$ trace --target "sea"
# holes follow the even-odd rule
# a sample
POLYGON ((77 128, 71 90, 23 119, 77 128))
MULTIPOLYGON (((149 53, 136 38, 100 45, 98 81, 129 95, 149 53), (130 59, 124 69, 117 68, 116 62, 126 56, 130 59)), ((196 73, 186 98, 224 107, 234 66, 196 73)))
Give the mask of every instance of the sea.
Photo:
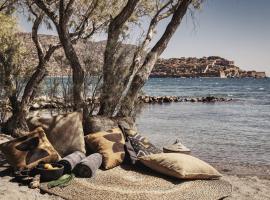
POLYGON ((176 103, 152 104, 146 104, 138 115, 137 122, 137 126, 140 133, 147 137, 152 143, 161 148, 166 145, 171 144, 178 138, 187 148, 191 149, 192 154, 202 159, 211 163, 227 163, 239 165, 251 164, 254 165, 270 165, 270 78, 262 79, 255 79, 251 78, 237 79, 203 78, 150 78, 143 90, 146 95, 161 96, 175 95, 185 97, 203 97, 212 95, 218 97, 232 98, 234 100, 227 102, 205 103, 178 102, 176 103))

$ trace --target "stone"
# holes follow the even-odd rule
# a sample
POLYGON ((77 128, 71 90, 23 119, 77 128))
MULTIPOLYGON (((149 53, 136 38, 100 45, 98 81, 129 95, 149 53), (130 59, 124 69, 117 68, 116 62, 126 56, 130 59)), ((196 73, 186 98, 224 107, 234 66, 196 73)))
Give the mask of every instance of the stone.
POLYGON ((34 103, 32 106, 33 109, 39 109, 40 107, 41 106, 37 103, 34 103))

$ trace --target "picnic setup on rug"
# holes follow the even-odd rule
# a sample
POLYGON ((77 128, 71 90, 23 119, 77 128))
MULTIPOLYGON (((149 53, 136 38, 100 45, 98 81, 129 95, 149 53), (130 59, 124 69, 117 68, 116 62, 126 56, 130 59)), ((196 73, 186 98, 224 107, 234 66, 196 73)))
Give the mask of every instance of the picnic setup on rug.
POLYGON ((47 117, 32 117, 28 119, 29 133, 20 138, 10 138, 4 142, 0 142, 0 152, 4 157, 12 170, 15 181, 33 188, 38 188, 43 192, 58 196, 64 199, 76 199, 80 200, 93 199, 181 199, 188 199, 223 199, 231 195, 232 187, 230 183, 221 179, 221 174, 209 164, 192 155, 190 150, 178 140, 172 145, 165 146, 162 150, 158 148, 142 135, 125 120, 104 119, 100 116, 89 117, 89 126, 86 131, 82 124, 82 115, 77 112, 67 114, 47 117))

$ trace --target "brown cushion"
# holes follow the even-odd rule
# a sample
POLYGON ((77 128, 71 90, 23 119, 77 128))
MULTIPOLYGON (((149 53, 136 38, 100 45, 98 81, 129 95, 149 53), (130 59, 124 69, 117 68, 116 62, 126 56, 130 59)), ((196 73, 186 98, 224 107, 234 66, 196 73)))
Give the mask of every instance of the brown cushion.
POLYGON ((115 128, 110 130, 98 132, 85 136, 85 139, 87 148, 89 148, 93 151, 98 152, 102 155, 103 159, 103 167, 106 169, 110 169, 119 165, 123 162, 125 154, 124 147, 125 141, 122 132, 119 128, 115 128))
POLYGON ((190 155, 178 153, 163 153, 159 154, 155 154, 139 157, 139 160, 146 166, 154 170, 163 174, 167 175, 181 179, 211 179, 221 177, 221 174, 214 168, 210 165, 203 161, 197 158, 190 155))
POLYGON ((47 137, 51 143, 57 151, 62 157, 66 156, 76 151, 79 151, 85 153, 85 145, 83 129, 82 124, 82 114, 78 112, 75 112, 67 114, 48 117, 33 117, 28 119, 28 124, 30 131, 38 127, 42 127, 46 133, 47 137))
POLYGON ((0 145, 0 149, 5 156, 9 164, 14 167, 19 169, 26 168, 32 168, 36 166, 40 161, 49 162, 54 162, 58 161, 60 157, 57 152, 48 140, 42 128, 38 128, 25 136, 9 141, 0 145))

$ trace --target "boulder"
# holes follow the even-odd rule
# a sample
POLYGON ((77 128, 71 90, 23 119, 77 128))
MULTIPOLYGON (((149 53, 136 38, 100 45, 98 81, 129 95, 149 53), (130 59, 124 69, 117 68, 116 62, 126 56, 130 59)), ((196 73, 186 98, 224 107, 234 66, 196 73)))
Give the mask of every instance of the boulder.
POLYGON ((134 129, 135 127, 134 123, 135 124, 133 119, 129 117, 117 117, 111 118, 103 116, 92 116, 88 118, 87 122, 85 122, 84 127, 84 131, 85 135, 101 131, 106 131, 114 128, 119 126, 120 124, 123 128, 130 129, 134 129))

